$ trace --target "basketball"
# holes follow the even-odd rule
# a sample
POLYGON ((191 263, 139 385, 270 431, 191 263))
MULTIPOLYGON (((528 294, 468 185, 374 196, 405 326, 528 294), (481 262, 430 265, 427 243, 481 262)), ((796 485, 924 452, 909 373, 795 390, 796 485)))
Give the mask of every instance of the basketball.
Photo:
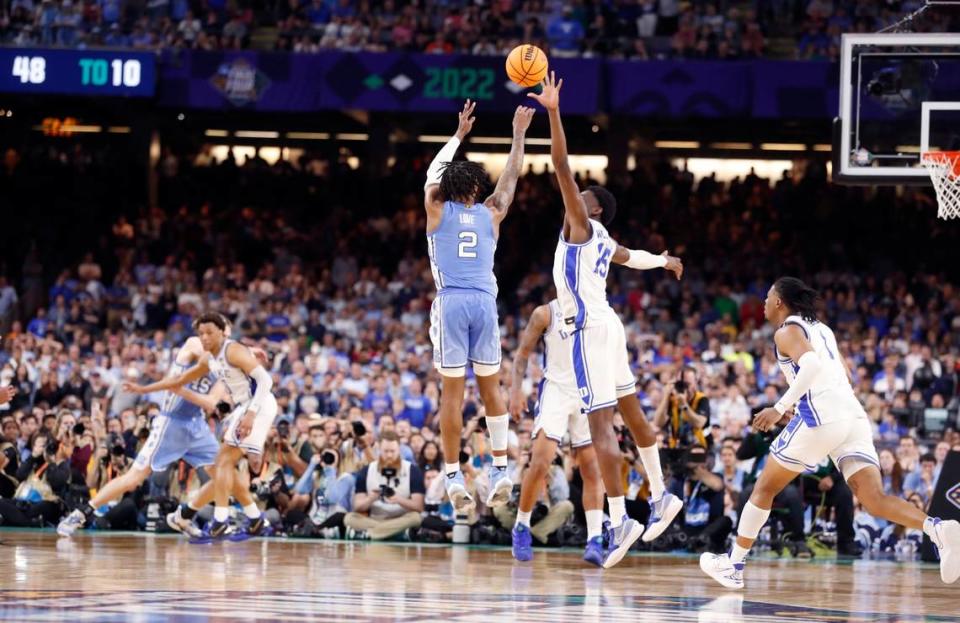
POLYGON ((523 87, 531 87, 539 83, 545 78, 548 68, 548 59, 542 50, 532 45, 525 44, 515 47, 509 54, 506 61, 506 72, 511 81, 523 87))

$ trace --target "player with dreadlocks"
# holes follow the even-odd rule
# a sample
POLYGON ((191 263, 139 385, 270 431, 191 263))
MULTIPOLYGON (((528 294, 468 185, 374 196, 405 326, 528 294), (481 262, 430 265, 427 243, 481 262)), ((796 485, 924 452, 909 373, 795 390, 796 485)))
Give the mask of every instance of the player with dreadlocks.
POLYGON ((523 161, 525 135, 533 116, 533 108, 517 107, 513 120, 513 141, 505 168, 492 193, 481 204, 480 200, 488 187, 486 171, 476 163, 453 160, 456 151, 473 126, 475 104, 468 99, 461 112, 456 133, 429 165, 425 187, 426 231, 431 267, 438 293, 432 305, 430 335, 434 350, 434 364, 442 377, 439 414, 446 489, 457 514, 469 513, 475 503, 466 488, 460 465, 462 409, 467 364, 472 364, 485 410, 493 457, 486 505, 492 507, 503 505, 509 500, 513 485, 506 473, 507 461, 508 415, 499 380, 501 354, 498 316, 496 303, 497 285, 493 264, 500 226, 513 200, 523 161))

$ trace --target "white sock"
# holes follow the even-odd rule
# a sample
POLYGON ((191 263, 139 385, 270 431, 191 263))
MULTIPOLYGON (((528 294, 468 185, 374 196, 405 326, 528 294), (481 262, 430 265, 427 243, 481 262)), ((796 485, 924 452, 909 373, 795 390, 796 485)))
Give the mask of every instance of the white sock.
POLYGON ((585 514, 587 529, 587 534, 588 540, 602 535, 602 529, 603 513, 602 509, 597 509, 593 510, 585 510, 585 514))
POLYGON ((229 507, 222 507, 216 506, 214 509, 214 520, 221 523, 226 522, 229 518, 229 507))
POLYGON ((608 497, 609 512, 611 524, 612 527, 619 527, 623 522, 626 515, 625 504, 625 497, 621 495, 616 497, 608 497))
POLYGON ((260 517, 261 513, 260 509, 255 503, 251 502, 251 504, 243 507, 243 511, 247 518, 252 519, 256 519, 260 517))
POLYGON ((744 563, 747 556, 749 552, 749 548, 744 548, 740 546, 735 542, 729 555, 731 562, 735 564, 739 564, 744 563))
POLYGON ((485 418, 490 437, 491 447, 492 451, 506 451, 508 446, 509 422, 509 416, 506 414, 496 416, 486 416, 485 418))
POLYGON ((525 526, 529 528, 531 519, 532 511, 533 510, 524 512, 518 509, 515 525, 521 525, 525 526))
POLYGON ((452 477, 456 475, 456 474, 460 472, 460 468, 459 463, 445 463, 444 468, 445 473, 448 477, 452 477))
POLYGON ((939 537, 936 533, 935 526, 935 522, 939 519, 937 518, 928 516, 924 521, 922 530, 934 543, 939 548, 942 546, 939 537))
POLYGON ((493 455, 493 466, 500 468, 506 468, 508 465, 508 459, 507 455, 493 455))
POLYGON ((648 447, 638 447, 638 452, 646 473, 653 501, 659 501, 663 495, 665 490, 660 460, 659 449, 656 444, 648 447))

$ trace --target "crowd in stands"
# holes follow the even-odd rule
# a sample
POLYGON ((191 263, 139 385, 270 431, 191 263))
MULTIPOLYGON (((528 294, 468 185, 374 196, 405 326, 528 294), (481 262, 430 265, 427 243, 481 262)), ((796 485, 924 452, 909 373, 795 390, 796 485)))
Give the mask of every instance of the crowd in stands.
MULTIPOLYGON (((768 36, 778 36, 794 42, 777 54, 805 59, 837 59, 841 32, 873 32, 891 25, 922 6, 921 0, 775 0, 767 2, 734 2, 727 0, 612 0, 605 2, 538 0, 497 0, 489 2, 418 0, 264 0, 258 3, 247 0, 149 0, 143 3, 124 0, 0 0, 0 42, 13 45, 129 47, 148 50, 190 48, 204 50, 248 48, 257 28, 269 28, 264 45, 295 52, 400 50, 440 54, 504 55, 518 43, 535 43, 554 57, 604 57, 643 60, 650 58, 745 59, 768 56, 768 36)), ((947 32, 956 16, 946 12, 928 12, 912 28, 947 32)))
MULTIPOLYGON (((457 528, 437 475, 443 460, 437 444, 438 377, 431 364, 429 309, 435 291, 426 254, 421 188, 429 155, 414 147, 383 174, 349 166, 335 154, 309 153, 294 162, 212 160, 209 148, 165 152, 158 168, 160 205, 143 209, 135 172, 123 183, 123 154, 73 147, 67 150, 41 147, 6 153, 0 192, 22 218, 3 231, 5 275, 0 277, 0 384, 17 390, 2 413, 0 516, 9 525, 47 525, 128 466, 147 436, 162 397, 122 392, 121 382, 161 379, 199 312, 213 308, 229 317, 234 335, 267 351, 281 413, 267 444, 265 466, 253 482, 278 531, 304 535, 450 540, 457 528), (369 493, 378 486, 369 465, 376 460, 398 465, 405 481, 385 485, 422 501, 417 510, 376 507, 369 493), (67 221, 35 205, 87 217, 67 221), (385 514, 386 526, 367 520, 375 507, 385 514)), ((651 420, 660 425, 666 469, 691 510, 676 528, 701 537, 684 541, 688 546, 721 548, 771 440, 750 430, 751 410, 772 404, 785 388, 762 312, 767 288, 779 274, 796 274, 822 291, 821 317, 834 328, 873 426, 887 490, 927 505, 949 448, 960 445, 956 429, 960 366, 960 300, 954 254, 959 231, 936 220, 932 196, 924 189, 863 189, 830 185, 822 162, 812 162, 777 181, 751 175, 728 184, 694 176, 664 160, 639 160, 635 171, 607 181, 621 205, 610 232, 626 246, 680 255, 687 267, 681 282, 662 271, 611 270, 610 299, 624 321, 639 396, 651 420), (701 427, 674 418, 673 409, 686 400, 707 418, 701 427)), ((551 174, 530 170, 522 177, 499 243, 497 263, 505 384, 520 332, 533 308, 552 297, 551 264, 559 223, 558 194, 551 174)), ((842 551, 852 551, 854 500, 833 467, 826 465, 797 488, 798 501, 828 491, 834 507, 812 522, 794 514, 785 522, 794 554, 808 554, 801 532, 833 533, 842 551)), ((575 543, 584 536, 576 464, 564 449, 545 484, 534 521, 545 521, 536 537, 551 543, 575 543)), ((156 526, 156 511, 144 501, 183 498, 205 477, 180 464, 152 479, 101 527, 156 526)), ((469 487, 482 492, 490 455, 476 385, 469 377, 465 389, 463 463, 469 487)), ((532 360, 523 386, 529 410, 511 429, 510 460, 516 483, 528 462, 540 364, 532 360)), ((624 474, 630 485, 630 512, 642 517, 646 507, 642 467, 624 430, 624 474)), ((861 545, 893 548, 901 535, 856 510, 861 545)), ((468 523, 475 542, 507 542, 508 531, 482 505, 468 523)))

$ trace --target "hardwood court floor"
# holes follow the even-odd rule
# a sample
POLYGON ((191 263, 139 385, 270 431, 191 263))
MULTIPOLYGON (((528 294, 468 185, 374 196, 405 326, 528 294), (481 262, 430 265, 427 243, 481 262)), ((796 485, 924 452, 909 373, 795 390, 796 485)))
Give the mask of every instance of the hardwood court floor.
POLYGON ((514 563, 507 548, 480 548, 271 539, 197 546, 171 535, 83 533, 70 540, 57 539, 53 532, 0 530, 0 621, 166 621, 189 622, 264 621, 349 621, 358 623, 390 620, 475 623, 538 621, 546 623, 627 622, 922 621, 954 621, 960 617, 960 584, 944 586, 935 565, 860 560, 852 564, 767 559, 750 561, 746 593, 729 593, 700 574, 695 556, 633 555, 608 572, 586 566, 574 550, 537 550, 533 563, 514 563))

